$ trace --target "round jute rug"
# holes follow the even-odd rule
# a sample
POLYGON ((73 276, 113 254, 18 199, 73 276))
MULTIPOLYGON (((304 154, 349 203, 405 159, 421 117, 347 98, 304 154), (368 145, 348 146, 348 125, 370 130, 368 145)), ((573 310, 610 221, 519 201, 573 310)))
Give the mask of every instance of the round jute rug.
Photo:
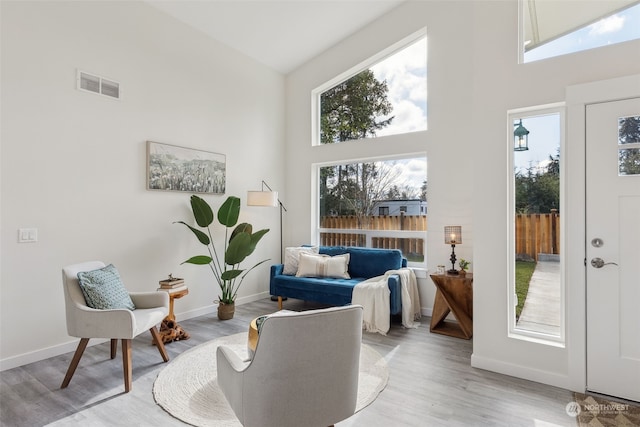
MULTIPOLYGON (((244 358, 247 354, 247 333, 240 333, 204 343, 184 352, 168 364, 159 374, 153 386, 154 398, 161 407, 173 416, 184 422, 197 426, 228 427, 242 427, 217 384, 216 357, 216 350, 219 345, 228 346, 244 358)), ((388 381, 389 372, 387 364, 380 354, 364 343, 361 348, 359 375, 359 385, 356 412, 364 408, 375 400, 378 395, 385 387, 388 381)))

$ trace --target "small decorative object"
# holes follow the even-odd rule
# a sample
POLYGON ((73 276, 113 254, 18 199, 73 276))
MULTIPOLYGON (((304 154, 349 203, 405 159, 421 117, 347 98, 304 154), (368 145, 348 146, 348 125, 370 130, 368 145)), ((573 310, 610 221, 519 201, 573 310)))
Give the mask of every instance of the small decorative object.
POLYGON ((458 275, 459 273, 455 268, 456 257, 455 252, 455 244, 462 244, 461 226, 445 226, 444 228, 445 244, 450 244, 452 249, 450 260, 452 264, 452 268, 446 272, 453 275, 458 275))
POLYGON ((165 344, 175 341, 186 340, 190 338, 189 333, 184 330, 175 320, 165 320, 161 324, 160 331, 160 335, 162 339, 165 344))
POLYGON ((184 279, 180 278, 174 278, 171 273, 168 275, 168 279, 166 279, 159 281, 160 289, 165 290, 176 290, 186 288, 184 281, 184 279))
POLYGON ((194 233, 199 242, 207 248, 208 255, 198 255, 190 258, 182 263, 186 263, 209 266, 220 289, 221 293, 218 297, 218 316, 220 320, 227 320, 233 317, 235 309, 235 301, 239 287, 248 273, 268 259, 262 260, 249 269, 241 269, 240 265, 255 249, 259 241, 269 230, 265 228, 254 233, 251 224, 243 223, 236 226, 240 211, 240 199, 230 195, 218 210, 217 218, 219 223, 225 227, 225 238, 222 252, 212 242, 212 233, 210 227, 215 219, 213 211, 207 202, 196 195, 191 195, 191 206, 194 218, 198 226, 205 231, 189 225, 182 221, 174 222, 185 225, 194 233), (234 230, 229 234, 230 228, 235 226, 234 230), (219 259, 219 254, 224 255, 223 259, 219 259))
POLYGON ((461 258, 459 262, 460 269, 460 275, 466 275, 466 271, 468 268, 470 264, 470 262, 466 260, 461 258))
POLYGON ((224 194, 226 185, 226 157, 221 154, 155 142, 147 141, 147 189, 152 190, 179 191, 202 193, 224 194))
POLYGON ((437 268, 437 274, 440 275, 444 274, 445 272, 445 266, 443 265, 438 265, 437 268))

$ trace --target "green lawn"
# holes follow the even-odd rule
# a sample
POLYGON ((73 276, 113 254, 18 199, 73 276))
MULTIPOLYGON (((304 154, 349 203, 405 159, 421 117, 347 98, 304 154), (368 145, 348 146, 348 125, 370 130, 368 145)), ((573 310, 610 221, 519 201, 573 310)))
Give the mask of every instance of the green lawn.
POLYGON ((516 309, 516 320, 519 318, 527 295, 530 280, 536 265, 536 262, 516 261, 516 270, 515 274, 516 284, 516 292, 518 299, 518 303, 516 309))

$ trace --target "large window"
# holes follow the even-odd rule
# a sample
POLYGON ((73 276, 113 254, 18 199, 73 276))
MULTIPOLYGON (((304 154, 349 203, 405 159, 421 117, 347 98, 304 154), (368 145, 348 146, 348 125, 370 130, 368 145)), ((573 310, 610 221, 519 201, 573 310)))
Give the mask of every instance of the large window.
POLYGON ((425 262, 425 242, 427 222, 427 164, 426 157, 412 157, 414 158, 384 161, 369 161, 318 166, 318 192, 319 196, 318 223, 318 240, 321 245, 336 245, 400 249, 412 266, 423 266, 425 262))
POLYGON ((393 46, 365 63, 331 81, 314 91, 314 96, 317 102, 314 137, 315 145, 337 143, 354 140, 426 130, 427 126, 427 87, 426 82, 427 40, 423 30, 401 42, 400 46, 393 46))
POLYGON ((509 176, 511 191, 509 214, 512 219, 509 230, 510 237, 509 288, 509 332, 512 337, 528 339, 537 339, 557 345, 564 342, 564 286, 562 262, 563 244, 562 182, 563 168, 562 144, 564 132, 564 108, 561 103, 529 109, 512 111, 508 116, 510 164, 509 176))
POLYGON ((424 147, 423 131, 427 130, 427 108, 426 77, 427 47, 426 28, 405 38, 312 91, 313 102, 312 121, 312 145, 323 151, 324 163, 314 165, 315 197, 313 211, 317 218, 313 232, 313 241, 321 245, 336 245, 400 249, 413 267, 426 267, 425 247, 427 223, 427 156, 419 151, 406 153, 394 151, 396 135, 403 134, 403 140, 415 140, 415 146, 424 147), (339 143, 356 140, 361 142, 362 151, 355 153, 353 145, 347 147, 339 143), (378 158, 368 158, 367 144, 377 146, 378 158), (345 159, 345 147, 349 153, 345 159), (375 142, 372 138, 383 137, 375 142))

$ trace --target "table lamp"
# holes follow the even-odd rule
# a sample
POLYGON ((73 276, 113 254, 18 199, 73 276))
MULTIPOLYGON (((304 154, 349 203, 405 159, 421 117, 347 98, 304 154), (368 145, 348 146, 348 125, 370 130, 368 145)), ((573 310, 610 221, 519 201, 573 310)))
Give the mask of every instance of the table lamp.
POLYGON ((455 252, 455 244, 462 244, 462 239, 461 226, 444 226, 444 234, 445 244, 450 244, 452 249, 450 260, 452 264, 452 269, 448 270, 447 273, 453 275, 458 275, 459 273, 455 268, 456 257, 455 252))

